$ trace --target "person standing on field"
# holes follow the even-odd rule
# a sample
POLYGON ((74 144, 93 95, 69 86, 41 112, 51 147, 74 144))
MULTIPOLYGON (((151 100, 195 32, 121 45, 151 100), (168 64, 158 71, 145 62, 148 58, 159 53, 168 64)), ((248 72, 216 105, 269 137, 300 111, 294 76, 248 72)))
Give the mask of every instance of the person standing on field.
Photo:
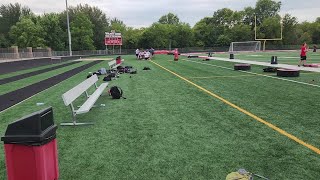
POLYGON ((136 58, 139 59, 139 56, 138 58, 140 51, 139 49, 136 49, 135 54, 136 54, 136 58))
POLYGON ((306 43, 303 43, 301 47, 300 59, 299 66, 298 64, 299 68, 302 62, 303 67, 306 63, 307 58, 307 54, 308 48, 306 43))

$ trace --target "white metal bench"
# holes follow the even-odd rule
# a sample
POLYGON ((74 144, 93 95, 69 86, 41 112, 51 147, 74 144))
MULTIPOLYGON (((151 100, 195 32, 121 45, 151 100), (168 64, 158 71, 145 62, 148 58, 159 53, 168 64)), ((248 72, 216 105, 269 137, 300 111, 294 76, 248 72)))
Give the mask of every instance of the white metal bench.
POLYGON ((115 69, 119 66, 121 65, 124 60, 122 59, 120 64, 116 64, 116 60, 113 60, 108 62, 109 67, 110 71, 111 69, 115 69))
POLYGON ((54 60, 57 61, 63 62, 62 61, 61 57, 57 56, 52 56, 51 59, 52 64, 54 60))
POLYGON ((54 60, 61 60, 61 57, 57 56, 52 56, 51 59, 54 60))
POLYGON ((94 75, 82 82, 65 93, 62 96, 63 101, 66 106, 70 106, 72 112, 73 122, 69 123, 61 123, 61 125, 83 125, 94 124, 92 123, 80 123, 76 122, 76 115, 85 113, 89 112, 106 87, 108 86, 108 83, 102 83, 98 88, 97 83, 98 79, 97 75, 94 75), (73 104, 74 100, 84 93, 86 94, 87 100, 78 108, 80 109, 75 109, 74 105, 73 104), (96 89, 95 92, 90 95, 88 93, 88 89, 94 85, 96 89))

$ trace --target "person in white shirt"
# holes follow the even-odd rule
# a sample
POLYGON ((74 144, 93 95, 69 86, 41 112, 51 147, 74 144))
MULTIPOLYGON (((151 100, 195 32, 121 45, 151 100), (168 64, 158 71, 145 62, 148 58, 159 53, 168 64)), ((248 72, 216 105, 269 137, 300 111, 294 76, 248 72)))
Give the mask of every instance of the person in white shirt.
POLYGON ((149 51, 146 51, 144 56, 145 60, 149 60, 150 59, 150 55, 151 55, 149 51))
POLYGON ((137 60, 140 52, 140 50, 138 49, 136 49, 135 53, 136 55, 137 60))
POLYGON ((138 59, 140 60, 144 58, 144 52, 140 51, 138 55, 138 59))
POLYGON ((149 52, 151 53, 151 57, 155 56, 154 55, 154 51, 156 51, 151 47, 150 51, 149 52))

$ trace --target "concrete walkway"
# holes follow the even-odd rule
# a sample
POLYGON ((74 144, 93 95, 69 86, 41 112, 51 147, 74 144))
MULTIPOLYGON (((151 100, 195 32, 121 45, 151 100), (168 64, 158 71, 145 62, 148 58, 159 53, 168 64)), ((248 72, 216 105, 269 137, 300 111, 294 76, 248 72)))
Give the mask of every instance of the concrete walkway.
POLYGON ((320 68, 312 67, 298 67, 297 65, 279 64, 274 64, 263 62, 254 61, 248 60, 235 59, 231 59, 225 58, 215 57, 199 56, 199 58, 203 58, 215 60, 231 62, 240 63, 251 64, 264 66, 269 67, 274 67, 287 69, 291 69, 304 71, 315 72, 320 72, 320 68))

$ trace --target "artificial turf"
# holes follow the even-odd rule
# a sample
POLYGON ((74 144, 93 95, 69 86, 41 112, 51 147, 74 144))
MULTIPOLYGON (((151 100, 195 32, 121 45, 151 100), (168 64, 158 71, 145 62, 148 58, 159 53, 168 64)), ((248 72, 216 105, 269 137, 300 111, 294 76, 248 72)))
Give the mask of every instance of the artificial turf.
MULTIPOLYGON (((172 56, 157 55, 152 62, 135 60, 135 56, 123 56, 126 65, 132 65, 138 70, 138 74, 122 74, 119 79, 110 82, 109 87, 116 85, 122 88, 127 99, 114 100, 105 92, 98 100, 96 104, 106 104, 92 109, 89 113, 78 116, 78 122, 95 122, 94 126, 78 127, 59 127, 57 132, 59 159, 60 179, 65 180, 75 179, 79 180, 114 179, 225 179, 227 174, 240 168, 274 179, 318 179, 320 163, 319 154, 294 141, 212 96, 195 86, 156 65, 156 63, 219 96, 267 121, 304 141, 316 147, 320 147, 318 128, 320 124, 317 118, 319 114, 319 88, 310 86, 222 68, 223 67, 232 68, 233 64, 229 62, 211 61, 201 64, 184 60, 182 56, 178 62, 174 62, 172 56), (145 66, 151 67, 151 71, 142 71, 145 66)), ((7 124, 25 115, 48 106, 53 106, 55 122, 59 123, 71 120, 71 113, 69 107, 64 106, 61 95, 84 80, 88 72, 104 67, 106 63, 101 63, 89 69, 80 73, 8 110, 0 113, 0 134, 4 134, 7 124), (36 102, 44 102, 45 106, 36 106, 36 102)), ((318 84, 317 74, 302 74, 299 78, 286 78, 297 81, 308 82, 314 78, 318 84)), ((266 74, 261 71, 263 67, 253 66, 251 72, 266 74)), ((5 179, 5 169, 1 167, 0 179, 5 179)), ((4 165, 4 153, 0 157, 0 163, 4 165)), ((83 96, 76 103, 84 102, 83 96)), ((201 61, 199 58, 192 61, 201 61)))

